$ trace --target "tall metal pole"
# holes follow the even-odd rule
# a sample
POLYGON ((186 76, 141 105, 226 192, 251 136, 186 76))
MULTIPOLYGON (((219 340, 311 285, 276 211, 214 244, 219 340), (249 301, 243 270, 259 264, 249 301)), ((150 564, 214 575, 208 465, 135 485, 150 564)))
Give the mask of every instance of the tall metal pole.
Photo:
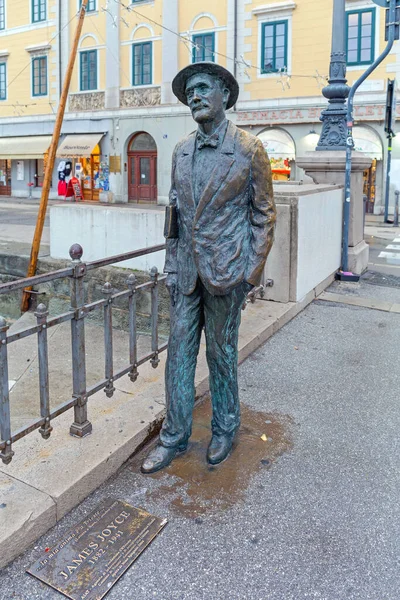
POLYGON ((386 48, 376 60, 354 84, 349 93, 347 109, 347 134, 346 157, 345 188, 345 200, 344 205, 343 228, 342 253, 342 272, 345 278, 348 271, 348 249, 349 227, 350 213, 351 191, 351 176, 353 141, 353 117, 354 97, 357 90, 360 86, 388 55, 393 45, 395 37, 396 21, 396 6, 397 0, 390 0, 389 11, 389 27, 388 42, 386 48))
MULTIPOLYGON (((31 277, 35 275, 36 271, 40 246, 46 214, 52 177, 58 144, 66 106, 72 74, 75 62, 77 51, 87 7, 88 0, 82 0, 82 5, 79 14, 79 18, 77 27, 66 73, 58 110, 47 162, 44 179, 38 217, 34 234, 27 277, 31 277)), ((21 311, 26 312, 29 307, 30 292, 32 288, 26 288, 23 293, 21 307, 21 311)))
POLYGON ((327 109, 322 112, 321 119, 323 125, 321 135, 316 150, 337 151, 344 151, 346 148, 346 100, 349 94, 350 89, 347 84, 346 73, 346 51, 345 28, 345 0, 334 0, 333 9, 333 16, 332 39, 329 78, 329 85, 322 90, 324 97, 328 99, 329 105, 327 109))
POLYGON ((390 132, 388 135, 388 149, 387 160, 386 179, 385 198, 384 219, 384 223, 388 222, 389 203, 390 189, 391 164, 392 152, 392 144, 393 134, 390 132))

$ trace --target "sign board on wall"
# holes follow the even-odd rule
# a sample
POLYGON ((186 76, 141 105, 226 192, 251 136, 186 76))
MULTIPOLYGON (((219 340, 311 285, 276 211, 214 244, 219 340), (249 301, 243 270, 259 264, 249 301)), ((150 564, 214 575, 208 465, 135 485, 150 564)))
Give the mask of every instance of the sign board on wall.
MULTIPOLYGON (((310 107, 306 108, 282 109, 259 110, 243 112, 245 111, 237 111, 237 124, 252 124, 256 125, 267 124, 281 124, 288 123, 292 124, 311 123, 315 123, 319 122, 322 111, 325 107, 310 107)), ((369 105, 355 106, 354 111, 354 117, 356 121, 384 121, 386 108, 383 104, 381 105, 369 105)), ((400 119, 400 104, 396 105, 396 117, 400 119)))
POLYGON ((17 181, 24 181, 24 161, 22 160, 18 160, 17 163, 17 181))

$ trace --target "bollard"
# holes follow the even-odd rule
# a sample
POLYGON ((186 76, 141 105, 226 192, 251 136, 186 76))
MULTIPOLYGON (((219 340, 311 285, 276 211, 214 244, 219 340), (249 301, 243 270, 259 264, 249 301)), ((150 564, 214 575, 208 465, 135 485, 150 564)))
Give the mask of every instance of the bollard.
POLYGON ((399 225, 399 199, 400 191, 396 189, 395 194, 395 198, 394 217, 393 226, 396 227, 400 226, 399 225))

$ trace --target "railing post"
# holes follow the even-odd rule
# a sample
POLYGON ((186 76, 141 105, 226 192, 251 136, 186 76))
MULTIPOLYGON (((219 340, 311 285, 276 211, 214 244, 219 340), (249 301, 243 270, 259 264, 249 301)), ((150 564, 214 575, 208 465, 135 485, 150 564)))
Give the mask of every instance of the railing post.
POLYGON ((86 377, 85 348, 85 333, 84 286, 84 277, 86 274, 86 265, 80 261, 83 254, 83 248, 78 244, 74 244, 69 251, 74 269, 74 273, 71 279, 71 308, 76 312, 71 322, 72 349, 73 387, 73 395, 76 399, 77 403, 74 408, 74 422, 69 430, 72 436, 83 437, 91 433, 92 429, 92 424, 88 421, 87 412, 86 377))
POLYGON ((137 331, 136 310, 137 306, 136 299, 136 288, 137 282, 135 274, 130 274, 127 280, 127 284, 130 289, 129 304, 129 349, 131 370, 129 374, 130 379, 133 383, 138 379, 137 357, 137 331))
POLYGON ((157 368, 160 362, 159 358, 158 349, 158 288, 159 290, 158 281, 158 277, 159 275, 157 267, 153 267, 150 272, 150 276, 153 284, 151 291, 151 326, 152 348, 152 352, 154 352, 154 356, 150 361, 153 367, 153 368, 157 368))
POLYGON ((37 319, 37 323, 40 328, 38 335, 38 349, 39 371, 40 399, 40 403, 41 417, 45 419, 45 422, 40 429, 40 433, 44 439, 48 439, 53 429, 50 424, 50 408, 49 385, 48 351, 47 322, 48 311, 44 304, 40 304, 37 308, 35 315, 37 319))
POLYGON ((5 449, 0 453, 0 457, 5 465, 10 463, 14 454, 11 444, 11 423, 10 414, 9 391, 8 366, 7 345, 7 333, 8 327, 6 321, 3 317, 0 317, 0 437, 2 441, 6 443, 5 449))
POLYGON ((396 227, 400 226, 399 225, 399 201, 400 191, 396 190, 395 193, 395 198, 394 217, 393 226, 396 227))
POLYGON ((104 309, 104 332, 105 354, 105 378, 108 380, 104 390, 108 398, 110 398, 114 395, 115 388, 113 384, 113 345, 112 322, 112 285, 107 281, 104 285, 102 290, 105 296, 106 302, 104 309))

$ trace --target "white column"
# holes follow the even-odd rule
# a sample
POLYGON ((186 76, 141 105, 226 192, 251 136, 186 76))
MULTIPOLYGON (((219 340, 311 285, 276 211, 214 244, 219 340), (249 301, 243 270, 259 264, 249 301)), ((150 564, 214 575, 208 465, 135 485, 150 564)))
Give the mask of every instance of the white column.
MULTIPOLYGON (((178 71, 179 66, 178 57, 179 39, 177 36, 166 29, 162 29, 162 55, 163 57, 162 72, 161 103, 166 104, 177 103, 177 99, 174 95, 171 87, 172 81, 178 71)), ((163 26, 174 32, 178 32, 179 23, 178 18, 178 0, 164 0, 163 5, 163 26)))
POLYGON ((58 3, 60 30, 60 37, 59 46, 61 54, 59 62, 61 72, 60 74, 62 83, 65 79, 65 76, 69 59, 70 51, 70 36, 71 28, 76 27, 76 22, 74 19, 68 27, 69 17, 70 11, 69 13, 70 2, 60 1, 58 3))
POLYGON ((108 5, 112 16, 106 12, 107 23, 106 26, 106 40, 107 44, 106 51, 106 75, 105 106, 106 109, 119 108, 120 102, 120 6, 118 2, 110 2, 108 5))
MULTIPOLYGON (((230 58, 227 61, 227 69, 232 73, 234 73, 234 65, 235 39, 235 5, 237 5, 238 0, 228 0, 227 5, 227 46, 225 49, 221 49, 221 52, 225 54, 230 58)), ((237 34, 237 23, 236 25, 236 36, 237 34)))

